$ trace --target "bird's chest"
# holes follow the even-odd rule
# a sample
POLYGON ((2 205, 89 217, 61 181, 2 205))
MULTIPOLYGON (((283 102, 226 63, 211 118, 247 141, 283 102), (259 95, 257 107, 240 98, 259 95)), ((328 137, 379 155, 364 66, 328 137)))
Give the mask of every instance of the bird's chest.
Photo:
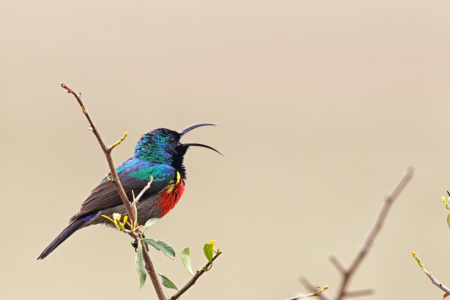
POLYGON ((170 211, 177 203, 181 197, 184 191, 185 187, 184 182, 183 180, 179 180, 177 183, 169 184, 169 186, 159 194, 158 199, 158 205, 161 211, 161 217, 162 217, 170 211))

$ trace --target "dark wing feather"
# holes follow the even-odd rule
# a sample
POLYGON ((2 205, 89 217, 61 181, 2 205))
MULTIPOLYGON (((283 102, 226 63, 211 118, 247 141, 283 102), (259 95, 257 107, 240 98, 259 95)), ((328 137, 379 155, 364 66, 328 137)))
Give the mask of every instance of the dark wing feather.
MULTIPOLYGON (((95 188, 83 203, 79 212, 70 219, 71 222, 83 217, 107 208, 119 205, 123 203, 114 183, 107 180, 105 180, 100 185, 95 188)), ((129 200, 132 201, 132 192, 133 190, 136 197, 149 182, 144 180, 139 180, 130 176, 123 176, 119 175, 121 182, 129 200)), ((152 195, 160 193, 169 183, 174 178, 172 176, 160 181, 154 181, 149 189, 145 193, 141 199, 147 198, 152 195)))

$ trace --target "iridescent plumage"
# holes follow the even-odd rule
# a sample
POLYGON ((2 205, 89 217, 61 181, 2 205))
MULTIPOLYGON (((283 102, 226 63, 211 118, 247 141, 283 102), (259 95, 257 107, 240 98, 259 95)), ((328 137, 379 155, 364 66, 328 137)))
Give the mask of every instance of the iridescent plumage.
MULTIPOLYGON (((138 224, 144 224, 148 219, 164 217, 178 202, 184 191, 186 171, 182 161, 189 146, 199 146, 218 151, 208 146, 200 144, 183 144, 179 141, 183 135, 194 128, 211 124, 203 123, 191 126, 179 132, 163 128, 158 129, 143 135, 136 145, 134 156, 115 169, 118 174, 127 196, 131 201, 133 191, 137 196, 153 176, 153 182, 150 188, 144 193, 137 205, 138 215, 138 224)), ((112 213, 119 213, 127 216, 127 212, 118 193, 114 183, 104 178, 100 184, 95 188, 83 203, 79 212, 70 219, 70 224, 41 254, 37 259, 43 259, 72 234, 79 229, 96 224, 104 224, 110 226, 115 226, 101 215, 112 217, 112 213)))

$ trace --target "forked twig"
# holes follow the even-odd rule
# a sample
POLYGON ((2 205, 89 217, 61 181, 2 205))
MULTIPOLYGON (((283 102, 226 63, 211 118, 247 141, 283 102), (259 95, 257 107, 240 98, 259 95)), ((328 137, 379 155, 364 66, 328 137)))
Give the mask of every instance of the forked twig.
MULTIPOLYGON (((369 251, 372 244, 377 235, 380 231, 390 209, 395 200, 402 191, 413 176, 414 171, 413 167, 409 167, 393 190, 385 199, 385 201, 377 217, 375 222, 360 247, 353 262, 347 267, 337 256, 333 255, 329 259, 342 275, 342 279, 337 296, 336 296, 335 300, 340 300, 346 297, 352 297, 369 295, 373 294, 373 290, 370 289, 353 291, 348 291, 347 288, 352 277, 363 260, 369 251)), ((315 289, 315 286, 309 282, 306 278, 302 278, 302 283, 307 289, 311 291, 315 289)), ((318 296, 323 300, 330 300, 330 298, 325 292, 318 296)))
POLYGON ((351 278, 369 251, 372 244, 377 235, 380 231, 388 213, 392 205, 395 200, 405 187, 412 177, 414 172, 414 168, 409 167, 393 190, 386 198, 383 206, 377 217, 376 221, 361 245, 354 260, 348 268, 334 255, 330 259, 341 273, 343 277, 339 291, 336 300, 341 300, 345 296, 354 292, 346 291, 351 278))

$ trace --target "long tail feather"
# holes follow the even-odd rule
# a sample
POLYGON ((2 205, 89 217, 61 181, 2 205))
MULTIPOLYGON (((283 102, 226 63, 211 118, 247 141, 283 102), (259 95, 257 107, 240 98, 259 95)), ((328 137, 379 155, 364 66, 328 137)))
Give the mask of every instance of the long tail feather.
POLYGON ((72 223, 61 232, 40 255, 37 259, 40 260, 44 259, 46 257, 52 252, 63 242, 75 232, 83 226, 85 222, 83 219, 79 219, 72 223))

